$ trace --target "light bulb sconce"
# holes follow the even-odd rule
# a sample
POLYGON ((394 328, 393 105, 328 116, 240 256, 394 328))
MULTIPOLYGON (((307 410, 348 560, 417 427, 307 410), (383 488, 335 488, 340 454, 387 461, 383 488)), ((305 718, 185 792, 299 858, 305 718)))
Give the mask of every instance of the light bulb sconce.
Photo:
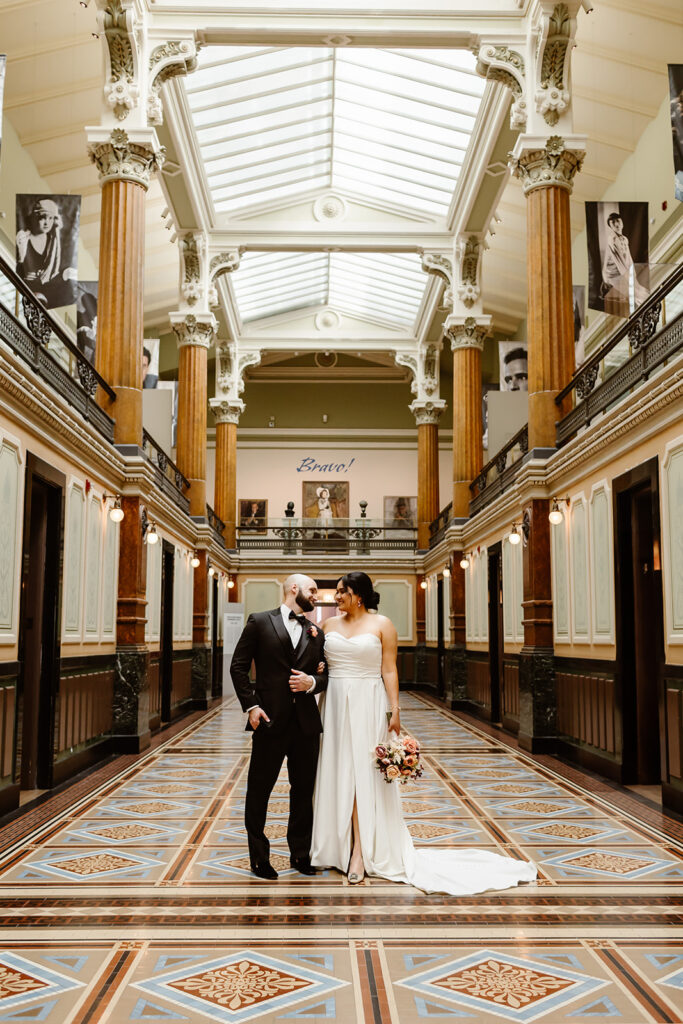
POLYGON ((195 568, 199 567, 200 563, 200 559, 195 551, 190 561, 191 567, 195 568))
POLYGON ((156 522, 150 519, 147 513, 147 509, 143 506, 141 510, 141 522, 143 543, 150 545, 154 545, 158 543, 159 537, 157 531, 156 522))
POLYGON ((420 583, 420 585, 421 589, 426 590, 428 587, 428 583, 426 579, 422 579, 420 583))
POLYGON ((559 504, 565 502, 568 510, 570 503, 570 499, 569 497, 558 499, 557 497, 553 497, 551 510, 549 514, 549 520, 552 525, 560 525, 564 518, 564 513, 559 504))
POLYGON ((460 567, 464 570, 468 569, 470 564, 470 556, 468 552, 463 552, 460 561, 460 567))
POLYGON ((522 521, 518 524, 513 522, 510 534, 508 538, 510 544, 514 546, 522 542, 526 545, 528 541, 530 530, 530 519, 528 510, 523 513, 522 521))
POLYGON ((227 585, 228 589, 233 589, 235 586, 235 581, 231 575, 229 575, 227 581, 227 585))
POLYGON ((443 570, 442 575, 444 579, 449 579, 451 575, 451 573, 450 569, 447 565, 443 570))
POLYGON ((213 566, 209 566, 208 570, 208 574, 210 577, 214 577, 216 575, 216 571, 213 566))
POLYGON ((104 493, 102 497, 103 504, 110 500, 114 503, 109 510, 109 517, 112 522, 121 522, 125 515, 121 505, 121 495, 119 494, 113 495, 104 493))

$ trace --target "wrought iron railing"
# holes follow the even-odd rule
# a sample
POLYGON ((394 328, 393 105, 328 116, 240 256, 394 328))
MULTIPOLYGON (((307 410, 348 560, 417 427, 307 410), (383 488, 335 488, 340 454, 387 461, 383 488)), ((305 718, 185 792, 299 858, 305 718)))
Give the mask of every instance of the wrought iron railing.
POLYGON ((556 438, 558 446, 564 445, 581 427, 587 426, 596 415, 605 411, 639 384, 683 346, 683 312, 679 312, 667 323, 658 330, 665 302, 683 281, 683 263, 669 275, 619 328, 600 349, 581 366, 567 386, 557 395, 556 402, 559 406, 570 394, 574 394, 576 403, 573 409, 556 424, 556 438), (608 361, 609 355, 626 342, 626 350, 622 359, 608 361), (598 383, 599 375, 604 379, 598 383))
POLYGON ((521 467, 523 458, 528 453, 528 426, 526 423, 492 459, 487 462, 470 486, 472 497, 470 504, 470 514, 473 515, 492 501, 510 485, 517 475, 521 467))
POLYGON ((431 522, 430 527, 430 539, 429 544, 430 548, 435 547, 444 537, 449 523, 452 518, 452 501, 440 512, 436 519, 431 522))
POLYGON ((392 523, 362 518, 356 520, 340 519, 324 524, 315 519, 286 519, 264 522, 262 526, 238 528, 238 550, 268 550, 285 554, 303 553, 368 555, 379 551, 396 550, 415 552, 417 542, 417 530, 411 526, 397 526, 392 523))
POLYGON ((189 512, 189 500, 185 493, 189 488, 189 482, 168 455, 146 430, 143 430, 143 452, 154 470, 157 483, 161 490, 166 494, 185 512, 189 512))
POLYGON ((224 546, 224 539, 223 532, 225 528, 225 524, 217 515, 211 506, 207 504, 206 509, 207 519, 218 541, 224 546))
POLYGON ((99 387, 113 401, 116 397, 115 392, 99 374, 87 358, 70 339, 63 326, 33 293, 6 261, 0 255, 0 338, 22 359, 58 394, 81 413, 109 442, 114 440, 114 422, 94 400, 99 387), (13 300, 15 304, 14 311, 9 306, 13 300))

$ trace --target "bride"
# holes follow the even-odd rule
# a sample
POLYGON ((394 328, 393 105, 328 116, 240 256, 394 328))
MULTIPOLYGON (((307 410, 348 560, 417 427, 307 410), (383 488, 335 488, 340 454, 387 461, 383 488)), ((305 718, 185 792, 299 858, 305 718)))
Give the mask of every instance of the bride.
POLYGON ((411 884, 424 891, 462 895, 507 888, 537 878, 533 864, 481 850, 415 850, 402 813, 399 783, 386 783, 375 766, 374 747, 387 739, 387 731, 401 732, 397 666, 397 632, 388 617, 370 613, 380 602, 369 577, 363 572, 349 572, 338 582, 335 598, 340 614, 325 621, 325 654, 329 671, 328 689, 321 702, 323 734, 316 781, 311 859, 313 866, 334 867, 348 874, 349 883, 362 882, 365 873, 411 884))

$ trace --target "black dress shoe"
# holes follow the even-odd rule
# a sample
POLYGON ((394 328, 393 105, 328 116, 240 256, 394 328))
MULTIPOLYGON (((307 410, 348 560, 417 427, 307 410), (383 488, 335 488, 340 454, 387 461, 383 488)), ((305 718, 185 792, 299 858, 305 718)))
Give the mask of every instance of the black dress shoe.
POLYGON ((269 861, 264 862, 252 863, 251 868, 252 872, 259 877, 268 880, 274 880, 278 878, 278 873, 272 866, 269 861))
POLYGON ((310 860, 310 857, 291 857, 290 860, 291 866, 296 869, 300 873, 310 876, 317 874, 316 868, 313 867, 310 860))

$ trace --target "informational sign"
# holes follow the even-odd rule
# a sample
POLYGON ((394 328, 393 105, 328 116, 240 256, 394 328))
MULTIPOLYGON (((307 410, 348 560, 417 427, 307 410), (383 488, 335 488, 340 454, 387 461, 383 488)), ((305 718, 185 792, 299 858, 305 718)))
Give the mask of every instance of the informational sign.
POLYGON ((231 603, 228 610, 223 613, 223 662, 222 691, 224 696, 232 694, 233 690, 230 674, 230 664, 238 641, 244 627, 244 605, 240 603, 231 603))

